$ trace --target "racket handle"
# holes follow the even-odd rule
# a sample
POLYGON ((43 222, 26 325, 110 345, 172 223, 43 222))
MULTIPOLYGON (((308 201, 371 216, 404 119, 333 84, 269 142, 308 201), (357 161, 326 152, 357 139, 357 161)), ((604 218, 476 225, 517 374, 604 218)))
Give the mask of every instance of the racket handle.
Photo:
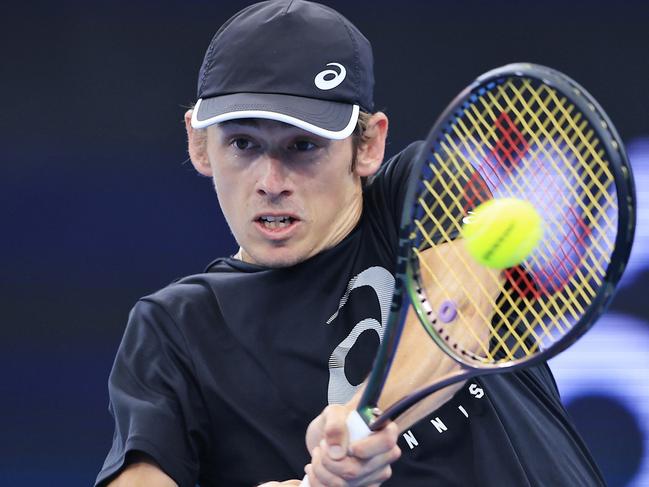
POLYGON ((346 422, 349 434, 349 442, 351 443, 367 437, 372 433, 365 421, 358 412, 357 410, 353 410, 347 418, 346 422))
MULTIPOLYGON (((346 421, 349 437, 349 442, 351 443, 359 440, 368 437, 372 432, 356 409, 349 414, 346 421)), ((310 487, 307 474, 305 475, 299 487, 310 487)))

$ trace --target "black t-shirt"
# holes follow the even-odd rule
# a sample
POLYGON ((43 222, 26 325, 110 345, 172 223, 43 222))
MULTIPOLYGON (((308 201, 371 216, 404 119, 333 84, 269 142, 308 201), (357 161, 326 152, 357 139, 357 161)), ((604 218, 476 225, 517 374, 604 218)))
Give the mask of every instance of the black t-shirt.
MULTIPOLYGON (((122 469, 127 451, 141 451, 151 456, 181 487, 204 486, 250 487, 265 481, 302 478, 304 465, 310 461, 303 439, 308 424, 328 404, 348 401, 369 371, 386 320, 393 283, 394 252, 405 178, 419 144, 412 145, 384 165, 364 190, 364 213, 357 227, 339 245, 291 268, 269 269, 229 258, 217 259, 204 274, 187 277, 139 301, 133 309, 109 379, 110 409, 116 424, 112 447, 97 480, 98 486, 122 469)), ((452 400, 404 433, 398 442, 404 454, 393 466, 393 476, 384 486, 603 486, 601 475, 565 413, 549 369, 545 365, 514 373, 470 381, 452 400)))

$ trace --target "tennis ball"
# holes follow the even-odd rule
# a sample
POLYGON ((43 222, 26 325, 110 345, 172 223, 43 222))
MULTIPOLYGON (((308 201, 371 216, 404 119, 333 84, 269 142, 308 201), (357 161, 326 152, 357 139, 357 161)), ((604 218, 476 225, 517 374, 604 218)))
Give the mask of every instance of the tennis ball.
POLYGON ((543 234, 542 218, 530 202, 515 198, 496 198, 481 204, 465 217, 462 232, 462 236, 469 253, 480 263, 490 268, 503 269, 511 267, 521 263, 532 251, 538 243, 543 234))

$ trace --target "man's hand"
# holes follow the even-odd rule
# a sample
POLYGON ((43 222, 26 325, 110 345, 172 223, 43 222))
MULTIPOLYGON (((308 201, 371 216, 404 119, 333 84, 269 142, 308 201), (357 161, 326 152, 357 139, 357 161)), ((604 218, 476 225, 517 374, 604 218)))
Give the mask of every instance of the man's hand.
POLYGON ((400 457, 401 451, 397 445, 398 429, 396 423, 390 422, 382 429, 365 438, 350 444, 345 420, 352 409, 349 405, 333 405, 328 407, 311 423, 307 432, 307 445, 312 457, 311 463, 305 467, 311 487, 346 487, 377 486, 392 476, 390 464, 400 457))

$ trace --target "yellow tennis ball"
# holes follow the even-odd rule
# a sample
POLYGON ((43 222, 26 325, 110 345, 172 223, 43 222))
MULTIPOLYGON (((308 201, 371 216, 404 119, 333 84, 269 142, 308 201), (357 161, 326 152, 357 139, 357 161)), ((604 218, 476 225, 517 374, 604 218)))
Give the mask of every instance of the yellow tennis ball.
POLYGON ((481 204, 465 217, 461 235, 469 252, 478 262, 488 267, 499 269, 504 269, 520 264, 533 250, 537 245, 543 234, 542 218, 530 202, 515 198, 496 198, 481 204))

